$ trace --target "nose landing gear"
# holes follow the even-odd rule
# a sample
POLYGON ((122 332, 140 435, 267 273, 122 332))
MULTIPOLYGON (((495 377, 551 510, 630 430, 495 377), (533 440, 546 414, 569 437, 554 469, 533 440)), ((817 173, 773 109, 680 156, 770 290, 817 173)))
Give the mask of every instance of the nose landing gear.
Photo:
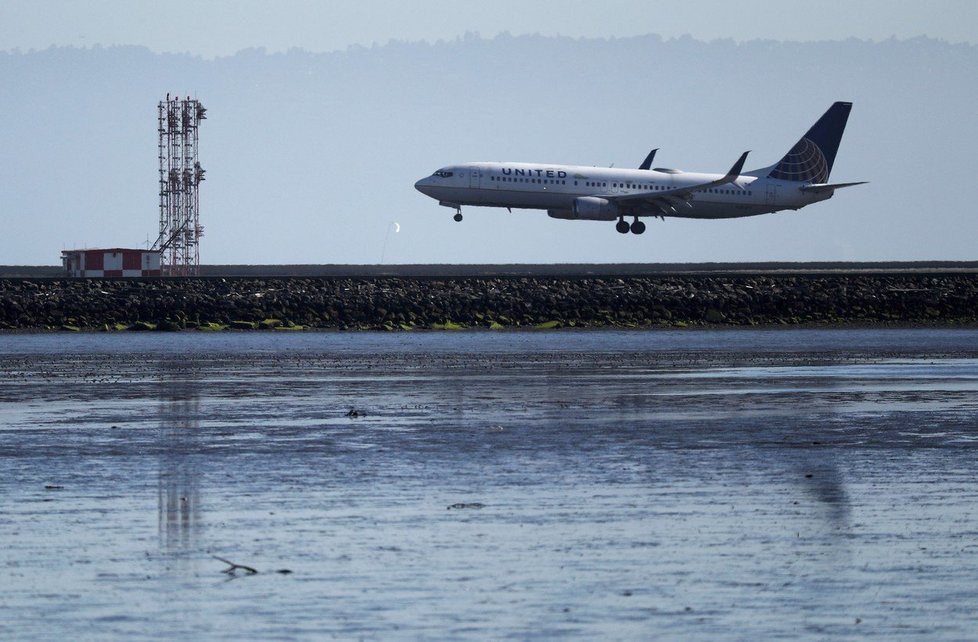
POLYGON ((444 201, 439 201, 439 205, 446 207, 452 208, 455 212, 454 217, 454 221, 461 222, 463 218, 461 210, 461 205, 457 203, 444 201))

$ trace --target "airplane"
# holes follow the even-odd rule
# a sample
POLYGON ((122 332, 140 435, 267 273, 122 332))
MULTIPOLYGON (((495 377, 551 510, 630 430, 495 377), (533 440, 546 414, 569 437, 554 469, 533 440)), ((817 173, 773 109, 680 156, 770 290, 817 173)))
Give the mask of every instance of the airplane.
POLYGON ((447 166, 416 182, 415 189, 455 211, 454 221, 462 221, 461 206, 497 207, 546 210, 551 218, 569 220, 617 221, 616 228, 619 233, 643 234, 647 227, 640 217, 715 219, 754 216, 787 209, 794 210, 831 198, 836 190, 867 182, 828 183, 829 177, 852 105, 848 102, 835 102, 779 162, 765 168, 741 173, 749 152, 744 152, 725 174, 696 173, 664 168, 650 168, 657 151, 653 149, 637 170, 581 166, 507 162, 478 162, 447 166))

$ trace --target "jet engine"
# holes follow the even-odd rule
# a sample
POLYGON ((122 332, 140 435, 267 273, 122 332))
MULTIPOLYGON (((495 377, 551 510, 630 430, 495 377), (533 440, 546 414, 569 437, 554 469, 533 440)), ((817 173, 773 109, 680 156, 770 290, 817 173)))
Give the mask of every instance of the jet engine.
POLYGON ((578 220, 587 220, 610 221, 618 219, 621 215, 618 207, 608 200, 603 198, 590 196, 586 196, 576 198, 573 203, 572 218, 578 220))

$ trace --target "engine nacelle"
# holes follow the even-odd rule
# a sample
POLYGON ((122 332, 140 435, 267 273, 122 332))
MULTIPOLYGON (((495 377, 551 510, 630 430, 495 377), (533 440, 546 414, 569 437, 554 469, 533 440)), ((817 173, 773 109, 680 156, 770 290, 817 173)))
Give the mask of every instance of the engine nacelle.
POLYGON ((573 220, 576 218, 572 210, 552 209, 548 209, 547 212, 549 217, 556 219, 567 220, 573 220))
POLYGON ((618 219, 621 215, 619 209, 615 204, 604 198, 589 196, 575 198, 573 203, 572 216, 574 219, 583 220, 612 221, 618 219))

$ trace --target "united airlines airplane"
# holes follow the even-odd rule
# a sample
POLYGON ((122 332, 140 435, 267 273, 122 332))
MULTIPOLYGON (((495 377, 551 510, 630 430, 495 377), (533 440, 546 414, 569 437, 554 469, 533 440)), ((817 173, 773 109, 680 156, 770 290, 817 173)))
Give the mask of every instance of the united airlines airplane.
POLYGON ((777 164, 741 174, 748 152, 744 152, 726 174, 709 174, 650 167, 657 150, 652 151, 638 169, 622 169, 506 162, 477 162, 444 167, 415 184, 416 189, 456 211, 454 221, 462 221, 461 206, 499 207, 546 210, 552 219, 617 221, 616 230, 621 233, 642 234, 647 227, 639 217, 676 217, 710 219, 753 216, 788 209, 795 210, 832 197, 837 189, 862 184, 866 182, 828 183, 829 177, 852 104, 836 101, 777 164))

